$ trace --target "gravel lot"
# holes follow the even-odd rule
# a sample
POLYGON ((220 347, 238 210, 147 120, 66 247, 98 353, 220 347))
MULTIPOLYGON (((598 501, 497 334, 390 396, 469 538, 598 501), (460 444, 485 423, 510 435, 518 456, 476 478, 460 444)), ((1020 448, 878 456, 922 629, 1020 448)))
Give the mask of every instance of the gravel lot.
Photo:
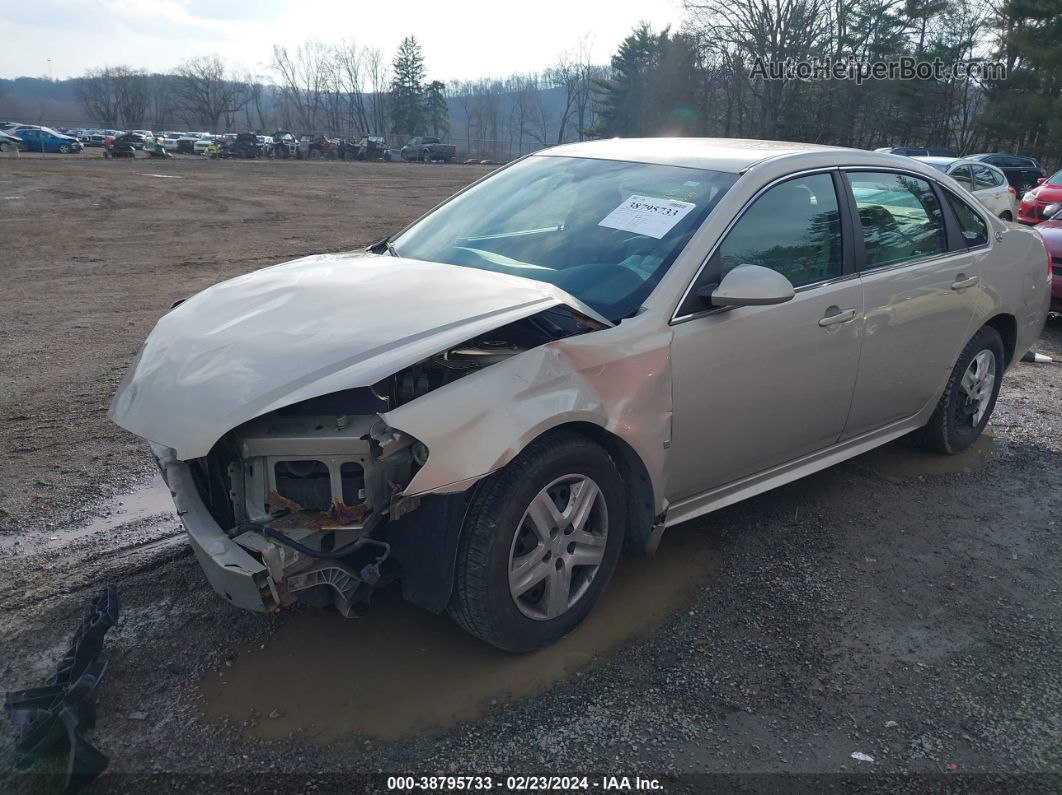
MULTIPOLYGON (((88 736, 112 761, 94 791, 264 789, 294 792, 382 788, 381 773, 576 773, 659 776, 668 792, 718 786, 725 790, 1058 791, 1062 784, 1062 366, 1017 364, 1007 375, 988 437, 962 456, 942 459, 898 443, 670 531, 653 562, 626 561, 588 625, 555 647, 528 657, 505 656, 469 639, 446 618, 421 613, 385 590, 362 621, 299 608, 270 618, 237 611, 209 592, 139 442, 106 422, 105 408, 127 362, 154 320, 171 301, 227 276, 305 253, 350 249, 387 233, 488 169, 482 167, 369 164, 208 162, 189 158, 165 163, 26 158, 0 164, 6 287, 0 301, 0 489, 0 690, 34 686, 49 673, 89 598, 108 580, 121 588, 124 619, 107 637, 97 728, 88 736)), ((38 779, 13 776, 11 727, 0 722, 0 780, 16 791, 40 791, 38 779)), ((1052 319, 1037 349, 1062 357, 1062 321, 1052 319)))

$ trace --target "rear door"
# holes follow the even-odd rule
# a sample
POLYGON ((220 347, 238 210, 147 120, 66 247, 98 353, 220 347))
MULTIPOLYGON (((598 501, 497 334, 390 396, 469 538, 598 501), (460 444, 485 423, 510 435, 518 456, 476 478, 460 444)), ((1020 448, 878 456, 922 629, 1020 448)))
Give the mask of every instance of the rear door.
POLYGON ((999 216, 1006 212, 1013 214, 1012 198, 1008 189, 1008 185, 1001 173, 985 165, 972 165, 974 194, 994 215, 999 216))
POLYGON ((975 251, 987 246, 987 228, 977 212, 968 207, 984 232, 975 240, 964 240, 942 189, 923 177, 900 170, 850 170, 845 174, 856 222, 856 258, 864 293, 865 329, 853 404, 843 438, 853 437, 913 416, 935 398, 968 338, 973 320, 979 275, 975 251))

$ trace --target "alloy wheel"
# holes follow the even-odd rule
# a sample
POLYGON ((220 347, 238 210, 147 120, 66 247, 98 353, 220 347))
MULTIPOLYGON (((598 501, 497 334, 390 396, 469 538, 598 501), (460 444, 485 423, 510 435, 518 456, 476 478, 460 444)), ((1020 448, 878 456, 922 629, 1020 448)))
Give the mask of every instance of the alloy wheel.
POLYGON ((604 558, 608 529, 608 518, 605 498, 597 484, 585 475, 569 474, 555 480, 539 491, 523 514, 510 550, 508 578, 511 596, 519 610, 529 618, 542 621, 557 618, 573 607, 587 592, 604 558))
POLYGON ((963 404, 960 408, 961 413, 969 418, 973 427, 978 427, 991 401, 996 377, 996 366, 995 357, 991 350, 983 350, 974 356, 962 377, 960 384, 964 394, 963 404))

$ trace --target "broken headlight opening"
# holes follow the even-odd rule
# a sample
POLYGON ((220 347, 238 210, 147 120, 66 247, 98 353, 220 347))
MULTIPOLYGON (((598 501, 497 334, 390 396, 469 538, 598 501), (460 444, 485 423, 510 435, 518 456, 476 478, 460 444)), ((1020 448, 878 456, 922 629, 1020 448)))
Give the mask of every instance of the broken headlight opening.
POLYGON ((362 613, 373 590, 400 577, 402 561, 393 559, 387 539, 387 524, 419 508, 420 498, 402 493, 432 453, 422 442, 400 430, 388 427, 379 415, 425 396, 448 384, 533 347, 580 330, 570 323, 561 326, 542 313, 429 357, 373 385, 323 395, 270 412, 233 429, 218 441, 207 456, 189 462, 197 492, 212 515, 233 541, 267 567, 281 605, 299 601, 319 606, 333 604, 346 616, 362 613))

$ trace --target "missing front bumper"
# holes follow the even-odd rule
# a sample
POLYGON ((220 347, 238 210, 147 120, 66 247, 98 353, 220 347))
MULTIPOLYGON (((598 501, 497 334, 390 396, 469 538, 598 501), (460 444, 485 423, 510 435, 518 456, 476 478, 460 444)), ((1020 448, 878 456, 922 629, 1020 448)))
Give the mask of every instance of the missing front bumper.
POLYGON ((259 612, 271 612, 282 605, 281 594, 266 565, 228 537, 211 515, 198 495, 188 464, 177 459, 174 449, 152 444, 152 449, 164 478, 173 496, 177 511, 198 561, 213 589, 235 606, 259 612))

